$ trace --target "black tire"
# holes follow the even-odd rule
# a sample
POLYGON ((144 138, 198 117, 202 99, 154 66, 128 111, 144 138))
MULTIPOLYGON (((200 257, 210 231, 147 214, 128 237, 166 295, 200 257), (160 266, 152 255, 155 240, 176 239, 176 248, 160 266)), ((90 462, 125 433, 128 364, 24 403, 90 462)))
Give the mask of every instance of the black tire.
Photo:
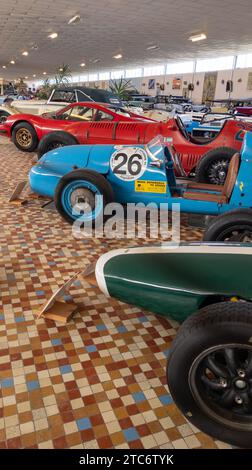
POLYGON ((203 237, 203 241, 210 242, 210 241, 223 242, 248 242, 252 241, 252 209, 236 209, 223 214, 222 214, 213 219, 207 227, 203 237))
POLYGON ((38 139, 37 134, 33 126, 27 122, 23 121, 25 122, 20 122, 13 128, 12 133, 12 140, 17 148, 25 152, 34 152, 37 147, 38 143, 38 139))
POLYGON ((63 191, 67 184, 75 180, 79 180, 81 179, 89 182, 97 187, 103 196, 103 201, 104 207, 109 203, 114 200, 114 195, 112 187, 109 183, 104 176, 92 170, 84 170, 75 170, 67 174, 61 178, 56 188, 54 198, 55 207, 59 213, 68 223, 72 224, 76 220, 70 217, 66 212, 63 206, 61 196, 63 191))
POLYGON ((55 131, 57 132, 52 132, 42 138, 38 146, 37 152, 39 160, 43 155, 49 151, 62 146, 75 145, 79 144, 78 143, 77 139, 75 137, 68 133, 63 131, 55 131))
POLYGON ((195 178, 197 182, 212 184, 217 184, 221 185, 224 184, 226 177, 229 163, 232 157, 238 151, 228 147, 219 147, 208 152, 202 157, 197 165, 195 174, 195 178))
MULTIPOLYGON (((247 413, 247 419, 246 426, 241 425, 242 418, 237 409, 241 412, 245 402, 245 392, 248 396, 252 386, 248 377, 252 378, 252 346, 251 342, 252 334, 252 304, 245 302, 224 302, 205 307, 185 321, 179 331, 171 347, 167 368, 167 378, 170 391, 175 403, 188 420, 201 430, 213 437, 242 448, 252 448, 252 415, 247 413), (224 352, 224 358, 231 355, 230 350, 235 361, 239 362, 239 368, 232 367, 227 359, 217 363, 221 368, 222 376, 213 370, 213 362, 216 366, 216 354, 219 362, 224 352), (244 379, 247 389, 238 388, 242 368, 246 374, 244 379), (227 395, 224 402, 224 393, 232 393, 232 400, 226 405, 227 395), (219 385, 218 392, 213 390, 213 378, 219 385), (237 404, 237 397, 242 398, 243 404, 237 404), (246 367, 247 356, 250 370, 246 367), (210 367, 208 362, 210 357, 212 361, 210 367)), ((252 401, 252 394, 247 400, 252 401)))
POLYGON ((4 121, 8 118, 7 117, 11 115, 9 112, 5 111, 0 111, 0 123, 6 122, 4 121))

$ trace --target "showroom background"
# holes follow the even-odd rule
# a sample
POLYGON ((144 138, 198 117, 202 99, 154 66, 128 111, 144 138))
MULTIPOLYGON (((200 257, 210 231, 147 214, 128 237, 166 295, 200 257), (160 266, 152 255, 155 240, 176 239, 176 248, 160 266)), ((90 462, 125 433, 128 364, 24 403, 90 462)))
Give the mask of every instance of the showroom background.
MULTIPOLYGON (((252 97, 252 91, 248 85, 249 76, 252 72, 252 54, 235 56, 220 57, 213 59, 173 63, 164 65, 131 69, 100 72, 95 72, 78 75, 72 74, 72 82, 80 85, 97 86, 104 89, 109 88, 109 83, 111 79, 119 79, 122 77, 127 80, 131 80, 132 84, 140 93, 155 96, 157 94, 182 96, 189 83, 194 83, 194 88, 193 92, 189 92, 189 96, 196 103, 202 103, 205 74, 211 72, 217 72, 217 77, 215 93, 215 99, 223 99, 227 98, 240 99, 252 97), (181 79, 181 88, 173 90, 173 79, 181 79), (226 91, 226 85, 228 80, 233 80, 233 92, 226 91), (154 79, 154 89, 149 89, 148 84, 150 79, 154 79), (159 86, 164 84, 164 90, 160 91, 159 86)), ((31 81, 27 80, 29 87, 36 88, 41 85, 42 81, 31 81)))

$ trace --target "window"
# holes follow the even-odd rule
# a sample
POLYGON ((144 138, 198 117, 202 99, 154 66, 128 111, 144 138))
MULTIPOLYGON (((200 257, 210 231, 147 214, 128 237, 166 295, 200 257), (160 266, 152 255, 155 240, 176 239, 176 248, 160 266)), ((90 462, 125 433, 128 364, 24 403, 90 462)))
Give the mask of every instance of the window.
POLYGON ((73 76, 71 79, 72 82, 74 83, 78 83, 80 81, 80 77, 78 76, 73 76))
POLYGON ((78 87, 77 89, 77 101, 80 102, 92 101, 92 100, 89 95, 84 92, 85 91, 78 90, 78 87))
POLYGON ((79 79, 80 77, 80 82, 87 82, 88 80, 88 75, 80 75, 79 79))
POLYGON ((237 58, 236 68, 247 68, 252 67, 252 54, 241 54, 243 55, 238 55, 237 58))
POLYGON ((88 78, 89 82, 93 82, 98 80, 98 75, 97 73, 95 74, 89 74, 88 78))
POLYGON ((133 78, 142 77, 142 68, 138 68, 134 69, 129 69, 125 71, 125 74, 126 78, 133 78))
POLYGON ((124 70, 115 70, 117 71, 112 71, 111 74, 111 79, 117 79, 124 78, 125 72, 124 70))
POLYGON ((95 118, 95 121, 112 121, 114 118, 114 116, 105 112, 101 111, 102 110, 97 110, 95 118))
POLYGON ((109 80, 110 78, 110 72, 101 72, 103 73, 99 73, 99 80, 102 81, 109 80))
POLYGON ((153 76, 164 75, 165 73, 165 65, 159 65, 161 66, 145 67, 144 69, 143 76, 147 77, 149 76, 153 76))
POLYGON ((51 101, 54 102, 61 102, 72 103, 76 102, 75 92, 72 90, 66 91, 55 90, 55 91, 53 94, 51 101))
POLYGON ((189 73, 193 73, 194 69, 194 63, 193 61, 189 61, 187 62, 179 62, 175 63, 167 64, 166 70, 166 74, 170 75, 175 74, 175 75, 180 74, 189 73))
POLYGON ((196 72, 219 71, 217 70, 229 70, 233 68, 234 62, 234 56, 228 56, 224 57, 220 57, 211 59, 197 60, 196 67, 196 72))
POLYGON ((64 113, 60 112, 58 114, 62 120, 63 119, 73 121, 91 121, 95 120, 95 117, 96 109, 84 106, 74 106, 65 111, 64 113))

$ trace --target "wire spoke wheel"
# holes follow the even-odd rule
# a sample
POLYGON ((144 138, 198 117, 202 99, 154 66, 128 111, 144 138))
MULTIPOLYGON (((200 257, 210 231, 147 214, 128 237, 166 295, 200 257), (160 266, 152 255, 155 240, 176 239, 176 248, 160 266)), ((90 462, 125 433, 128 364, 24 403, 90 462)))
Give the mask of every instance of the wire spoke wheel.
POLYGON ((224 160, 217 160, 211 163, 208 168, 208 176, 210 183, 214 184, 223 185, 225 181, 227 175, 229 162, 228 161, 223 159, 224 160))

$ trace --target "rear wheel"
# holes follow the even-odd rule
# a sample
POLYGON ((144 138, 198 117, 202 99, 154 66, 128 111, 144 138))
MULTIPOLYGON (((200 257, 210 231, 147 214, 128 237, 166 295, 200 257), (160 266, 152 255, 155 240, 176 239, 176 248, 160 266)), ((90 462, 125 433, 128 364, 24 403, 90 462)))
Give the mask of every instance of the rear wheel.
POLYGON ((72 135, 67 133, 68 132, 57 131, 59 132, 52 132, 42 138, 39 144, 37 152, 38 154, 38 158, 40 158, 46 153, 59 147, 78 144, 78 141, 72 135))
POLYGON ((248 209, 237 209, 224 214, 220 215, 211 221, 204 234, 203 241, 229 242, 246 243, 252 243, 252 210, 248 209))
POLYGON ((200 160, 196 168, 195 178, 197 182, 219 185, 223 185, 225 181, 227 175, 229 163, 232 157, 238 151, 231 148, 225 147, 221 147, 212 150, 206 153, 200 160))
POLYGON ((0 124, 5 122, 7 118, 7 117, 11 115, 9 112, 5 111, 0 111, 0 124))
POLYGON ((251 448, 252 426, 252 304, 244 302, 237 303, 227 302, 207 306, 186 320, 180 329, 176 338, 171 347, 167 369, 167 376, 169 388, 176 404, 188 420, 204 432, 216 438, 236 446, 251 448))
POLYGON ((37 148, 38 142, 38 138, 35 130, 32 125, 31 125, 27 122, 21 122, 15 126, 12 132, 12 139, 15 145, 18 149, 23 151, 26 152, 32 152, 37 148))
POLYGON ((102 219, 105 205, 113 201, 113 191, 111 186, 104 176, 94 171, 88 170, 75 170, 62 177, 56 188, 54 200, 56 208, 60 214, 67 222, 71 224, 78 219, 83 223, 88 222, 92 225, 96 222, 102 219))

